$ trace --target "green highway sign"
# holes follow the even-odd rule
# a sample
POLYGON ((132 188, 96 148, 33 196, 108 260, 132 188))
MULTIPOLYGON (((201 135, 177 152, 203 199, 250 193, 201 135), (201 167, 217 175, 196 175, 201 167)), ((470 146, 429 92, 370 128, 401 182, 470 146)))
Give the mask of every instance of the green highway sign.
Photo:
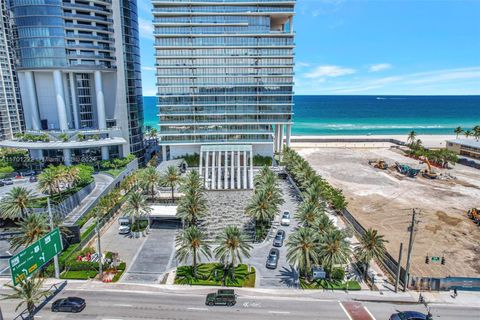
POLYGON ((16 285, 23 280, 31 275, 51 260, 56 255, 62 251, 61 235, 59 229, 56 228, 45 236, 9 259, 9 264, 14 285, 16 285))

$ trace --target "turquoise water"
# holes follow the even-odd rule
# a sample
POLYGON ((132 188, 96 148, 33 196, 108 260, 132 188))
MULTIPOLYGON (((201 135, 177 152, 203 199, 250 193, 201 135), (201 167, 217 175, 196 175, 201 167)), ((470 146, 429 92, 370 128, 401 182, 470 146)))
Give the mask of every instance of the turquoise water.
MULTIPOLYGON (((480 124, 480 96, 295 96, 294 117, 294 124, 291 131, 295 135, 356 135, 369 134, 373 135, 394 134, 405 134, 412 130, 416 131, 421 134, 452 134, 454 129, 459 126, 468 129, 480 124)), ((156 97, 144 97, 145 125, 156 127, 158 123, 156 97)))

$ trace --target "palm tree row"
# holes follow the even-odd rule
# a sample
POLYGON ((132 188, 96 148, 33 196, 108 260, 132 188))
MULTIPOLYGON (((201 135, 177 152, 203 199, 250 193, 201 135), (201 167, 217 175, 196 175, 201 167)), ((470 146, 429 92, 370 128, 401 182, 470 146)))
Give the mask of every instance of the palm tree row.
POLYGON ((204 215, 208 209, 207 207, 207 203, 204 192, 203 182, 197 170, 191 170, 182 181, 180 186, 180 190, 183 194, 178 203, 176 216, 189 226, 196 226, 198 222, 204 215))
POLYGON ((427 158, 430 162, 435 163, 439 165, 443 168, 446 168, 450 164, 454 165, 458 162, 458 158, 457 154, 453 151, 449 150, 445 148, 441 149, 430 150, 425 148, 422 144, 421 140, 416 138, 417 135, 415 131, 411 131, 407 138, 408 145, 410 149, 408 152, 409 155, 418 158, 427 158))
POLYGON ((283 162, 287 170, 299 187, 302 192, 310 197, 319 198, 323 199, 336 210, 341 211, 348 205, 341 189, 334 188, 327 181, 317 174, 307 161, 291 148, 285 147, 283 154, 283 162))
POLYGON ((284 201, 282 196, 282 192, 279 186, 277 176, 268 166, 264 166, 254 180, 255 190, 250 203, 246 206, 246 214, 252 217, 255 221, 256 229, 263 233, 264 229, 269 225, 280 208, 284 201))
POLYGON ((79 181, 80 177, 80 169, 76 166, 66 166, 62 165, 56 166, 51 165, 44 169, 42 173, 38 177, 38 187, 40 191, 46 193, 50 195, 61 192, 63 185, 63 189, 68 189, 76 186, 79 181))
POLYGON ((459 127, 455 128, 454 132, 456 135, 457 140, 462 133, 467 139, 471 136, 473 136, 478 142, 480 139, 480 125, 474 126, 471 130, 469 129, 466 130, 461 127, 459 127))

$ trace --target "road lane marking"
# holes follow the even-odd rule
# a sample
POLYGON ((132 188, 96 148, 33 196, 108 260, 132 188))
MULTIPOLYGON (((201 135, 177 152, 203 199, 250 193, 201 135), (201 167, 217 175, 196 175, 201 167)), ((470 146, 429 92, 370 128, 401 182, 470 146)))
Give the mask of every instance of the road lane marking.
POLYGON ((6 268, 0 271, 0 275, 1 274, 10 268, 8 267, 6 267, 6 268))
POLYGON ((124 320, 121 318, 102 318, 102 320, 124 320))
POLYGON ((203 311, 207 311, 210 309, 204 308, 200 308, 191 307, 187 308, 188 310, 203 311))
POLYGON ((349 320, 352 320, 351 316, 349 314, 341 302, 340 301, 338 302, 340 306, 344 312, 347 316, 349 320))
POLYGON ((273 314, 290 314, 290 312, 286 311, 268 311, 268 313, 273 314))
POLYGON ((370 316, 373 320, 377 320, 376 319, 373 315, 368 309, 365 305, 364 308, 366 311, 370 316))
POLYGON ((114 306, 123 307, 133 307, 133 305, 129 304, 114 304, 114 306))

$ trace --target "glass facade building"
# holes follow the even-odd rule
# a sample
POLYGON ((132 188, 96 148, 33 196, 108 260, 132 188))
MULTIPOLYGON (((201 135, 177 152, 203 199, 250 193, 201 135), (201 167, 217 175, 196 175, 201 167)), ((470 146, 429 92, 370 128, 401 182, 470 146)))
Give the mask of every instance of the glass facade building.
MULTIPOLYGON (((30 140, 26 146, 35 158, 42 158, 46 153, 53 157, 63 158, 66 163, 72 163, 72 156, 93 156, 104 159, 126 155, 131 152, 142 160, 144 156, 143 137, 143 111, 139 54, 138 22, 136 1, 115 0, 9 0, 16 55, 15 61, 19 79, 27 133, 45 136, 50 140, 68 142, 68 148, 56 148, 50 144, 40 141, 32 147, 30 140)), ((21 148, 23 141, 17 141, 21 148)))
POLYGON ((187 153, 199 152, 201 145, 224 144, 243 144, 252 145, 254 154, 270 155, 281 148, 285 128, 288 144, 292 125, 294 48, 293 20, 295 0, 152 0, 153 7, 159 114, 161 144, 171 157, 187 153))

